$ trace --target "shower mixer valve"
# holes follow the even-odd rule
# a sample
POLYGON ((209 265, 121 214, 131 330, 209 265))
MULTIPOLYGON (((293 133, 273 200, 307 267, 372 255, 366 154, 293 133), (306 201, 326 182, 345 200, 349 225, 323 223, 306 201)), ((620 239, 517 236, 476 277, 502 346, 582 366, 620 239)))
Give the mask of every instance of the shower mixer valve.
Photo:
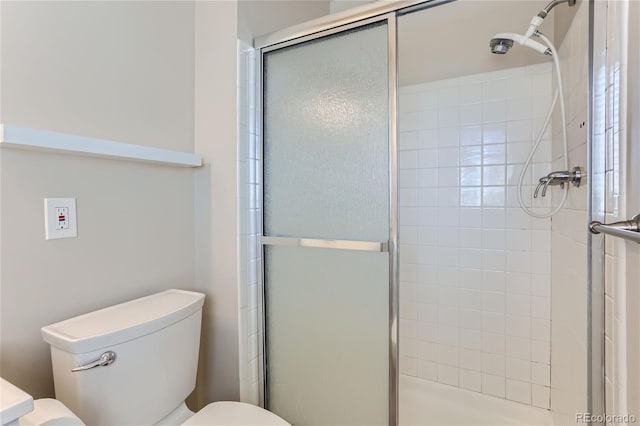
POLYGON ((577 166, 572 169, 572 171, 555 171, 539 179, 539 182, 534 193, 534 198, 537 198, 540 190, 542 188, 541 198, 545 196, 548 186, 559 186, 564 190, 564 184, 570 182, 576 187, 579 187, 583 174, 582 168, 577 166))

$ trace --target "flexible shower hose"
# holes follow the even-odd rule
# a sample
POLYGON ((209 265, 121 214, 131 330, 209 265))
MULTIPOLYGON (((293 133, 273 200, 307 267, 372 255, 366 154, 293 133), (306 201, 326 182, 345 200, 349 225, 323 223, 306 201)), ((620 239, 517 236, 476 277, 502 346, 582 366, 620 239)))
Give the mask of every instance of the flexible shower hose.
POLYGON ((522 191, 524 179, 526 173, 550 123, 552 115, 559 96, 561 109, 564 167, 565 170, 569 170, 568 151, 566 111, 561 72, 559 60, 557 52, 550 40, 541 33, 537 31, 536 35, 548 46, 552 53, 552 57, 557 78, 557 87, 555 92, 548 112, 543 125, 529 154, 521 171, 518 182, 518 202, 525 213, 534 218, 550 218, 563 208, 566 202, 568 194, 569 183, 565 182, 562 198, 558 206, 547 213, 537 213, 527 207, 523 200, 522 191))

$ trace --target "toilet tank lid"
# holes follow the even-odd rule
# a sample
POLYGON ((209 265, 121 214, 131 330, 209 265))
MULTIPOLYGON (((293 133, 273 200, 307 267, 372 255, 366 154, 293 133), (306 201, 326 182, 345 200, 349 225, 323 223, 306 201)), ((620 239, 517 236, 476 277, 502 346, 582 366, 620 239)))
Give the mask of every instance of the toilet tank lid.
POLYGON ((176 289, 172 289, 99 310, 46 326, 41 329, 44 340, 53 346, 70 353, 85 353, 122 343, 154 332, 177 322, 193 314, 202 308, 205 295, 200 293, 176 289))

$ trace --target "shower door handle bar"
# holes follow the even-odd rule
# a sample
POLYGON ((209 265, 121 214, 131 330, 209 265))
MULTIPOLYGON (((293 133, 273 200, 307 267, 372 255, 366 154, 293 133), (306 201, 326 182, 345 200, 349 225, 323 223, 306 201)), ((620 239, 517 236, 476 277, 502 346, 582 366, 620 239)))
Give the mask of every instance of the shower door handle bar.
POLYGON ((349 250, 377 252, 389 252, 389 241, 379 242, 348 240, 315 239, 305 238, 275 237, 263 236, 261 240, 262 245, 279 246, 334 249, 349 250))
POLYGON ((599 234, 601 233, 618 237, 630 240, 640 244, 640 213, 633 216, 630 220, 617 222, 610 224, 604 224, 598 221, 592 221, 589 226, 590 232, 594 234, 599 234))

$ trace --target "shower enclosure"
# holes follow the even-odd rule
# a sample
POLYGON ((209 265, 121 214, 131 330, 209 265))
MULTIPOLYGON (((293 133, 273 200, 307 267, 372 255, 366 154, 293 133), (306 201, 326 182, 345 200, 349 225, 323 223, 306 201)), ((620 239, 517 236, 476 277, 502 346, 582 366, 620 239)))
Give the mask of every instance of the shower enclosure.
MULTIPOLYGON (((549 57, 515 45, 508 55, 490 55, 489 41, 494 34, 523 31, 546 2, 436 1, 384 2, 284 30, 256 40, 260 65, 257 135, 262 135, 256 183, 261 186, 262 214, 260 315, 263 405, 294 424, 550 424, 568 421, 574 411, 600 409, 603 392, 599 370, 601 343, 596 338, 602 326, 589 320, 602 317, 597 304, 593 309, 587 272, 587 185, 571 189, 565 206, 553 219, 527 217, 518 204, 518 190, 534 213, 547 213, 564 198, 560 186, 550 187, 543 197, 533 192, 543 177, 563 168, 560 141, 564 124, 555 116, 519 186, 518 178, 552 101, 554 77, 549 57), (581 258, 565 255, 573 247, 585 247, 581 258)), ((590 2, 577 2, 572 18, 554 26, 551 15, 539 29, 551 37, 554 31, 568 98, 569 157, 572 164, 588 168, 588 43, 591 33, 590 2)))

